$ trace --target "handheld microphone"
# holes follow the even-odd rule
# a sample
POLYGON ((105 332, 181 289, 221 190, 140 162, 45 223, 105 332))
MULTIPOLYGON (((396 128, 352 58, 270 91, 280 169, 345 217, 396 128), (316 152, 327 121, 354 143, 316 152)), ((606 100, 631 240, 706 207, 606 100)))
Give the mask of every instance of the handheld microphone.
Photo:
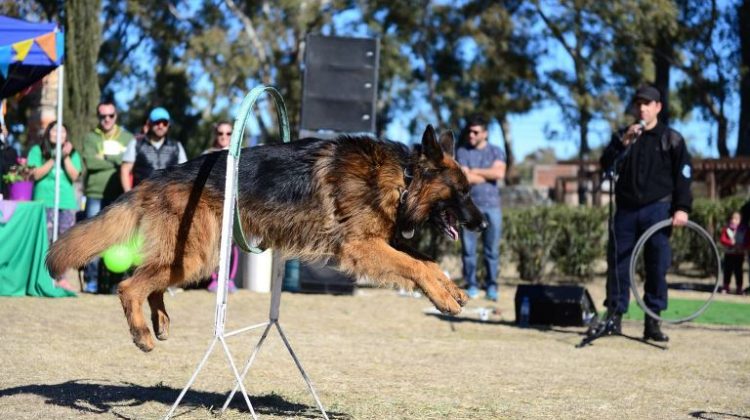
POLYGON ((634 144, 635 144, 642 134, 646 127, 646 123, 644 119, 639 119, 636 124, 638 125, 639 129, 634 135, 630 141, 626 148, 626 150, 630 148, 634 144))
POLYGON ((642 134, 646 127, 646 123, 644 119, 639 119, 637 123, 640 129, 638 133, 633 138, 625 148, 616 157, 612 165, 607 172, 613 172, 612 177, 613 179, 616 178, 616 174, 620 165, 628 156, 633 145, 635 144, 642 134))
POLYGON ((631 140, 631 145, 637 141, 639 139, 643 132, 646 128, 646 124, 645 120, 641 119, 639 119, 637 123, 640 129, 636 134, 632 141, 631 140))

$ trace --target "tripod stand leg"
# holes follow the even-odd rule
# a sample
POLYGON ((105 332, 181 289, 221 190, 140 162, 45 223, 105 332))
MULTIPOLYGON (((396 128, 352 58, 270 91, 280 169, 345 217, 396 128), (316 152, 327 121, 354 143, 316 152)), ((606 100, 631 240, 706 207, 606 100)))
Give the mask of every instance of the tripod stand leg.
POLYGON ((253 418, 257 420, 257 416, 250 401, 246 390, 237 370, 233 359, 226 343, 222 336, 218 339, 220 340, 225 351, 225 354, 230 365, 232 372, 236 379, 244 398, 250 412, 253 418))
POLYGON ((604 336, 617 335, 622 335, 618 331, 613 318, 609 318, 601 321, 594 328, 587 331, 587 335, 575 348, 581 348, 604 336))
POLYGON ((203 367, 209 356, 213 350, 218 338, 215 336, 210 345, 203 358, 198 365, 196 369, 186 385, 182 390, 178 397, 166 415, 165 414, 164 420, 169 419, 173 414, 175 410, 185 395, 187 391, 192 385, 196 379, 200 371, 203 367))
MULTIPOLYGON (((244 381, 245 378, 253 362, 266 338, 271 327, 271 322, 266 327, 258 343, 257 343, 240 376, 240 381, 244 381)), ((224 404, 221 410, 222 412, 225 411, 228 406, 239 388, 239 383, 235 383, 235 385, 224 404)))
POLYGON ((280 335, 283 341, 295 363, 299 370, 311 393, 314 398, 317 405, 323 416, 326 420, 330 420, 309 378, 303 368, 300 362, 296 356, 282 329, 278 321, 275 321, 275 324, 280 335))

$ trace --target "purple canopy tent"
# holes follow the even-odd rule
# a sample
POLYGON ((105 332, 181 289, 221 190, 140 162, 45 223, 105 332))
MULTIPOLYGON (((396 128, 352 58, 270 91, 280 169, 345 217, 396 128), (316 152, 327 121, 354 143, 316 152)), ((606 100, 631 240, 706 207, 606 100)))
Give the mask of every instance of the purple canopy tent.
MULTIPOLYGON (((63 83, 64 36, 55 23, 32 23, 0 15, 0 99, 4 100, 8 97, 13 95, 32 85, 57 68, 58 73, 57 134, 57 138, 61 138, 62 121, 63 83)), ((53 226, 53 240, 57 240, 59 204, 59 190, 61 167, 61 145, 58 141, 56 146, 55 177, 55 197, 53 226)), ((4 124, 4 114, 0 111, 0 121, 4 124)))

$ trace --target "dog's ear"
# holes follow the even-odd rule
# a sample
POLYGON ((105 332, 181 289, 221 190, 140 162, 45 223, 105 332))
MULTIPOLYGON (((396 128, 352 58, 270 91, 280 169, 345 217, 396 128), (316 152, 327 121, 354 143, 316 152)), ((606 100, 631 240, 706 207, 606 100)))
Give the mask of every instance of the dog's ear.
POLYGON ((422 140, 422 154, 429 160, 433 162, 437 163, 441 161, 443 157, 443 151, 440 145, 435 131, 432 125, 428 125, 423 135, 422 140))
POLYGON ((440 144, 443 151, 445 153, 452 157, 456 156, 455 155, 455 141, 453 133, 451 130, 447 130, 442 132, 439 139, 440 144))

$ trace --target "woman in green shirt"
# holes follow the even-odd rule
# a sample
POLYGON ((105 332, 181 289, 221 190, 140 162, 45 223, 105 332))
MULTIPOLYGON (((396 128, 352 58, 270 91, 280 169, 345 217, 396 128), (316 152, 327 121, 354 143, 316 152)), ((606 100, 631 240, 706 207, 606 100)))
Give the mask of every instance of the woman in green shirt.
MULTIPOLYGON (((43 139, 40 145, 33 145, 28 154, 28 166, 33 167, 32 176, 35 181, 33 195, 33 200, 43 202, 46 208, 48 240, 52 241, 55 192, 55 158, 57 138, 57 122, 53 121, 46 128, 43 139)), ((82 168, 81 157, 74 149, 72 144, 67 139, 67 127, 63 124, 61 130, 61 166, 58 225, 58 233, 62 234, 75 224, 75 215, 78 209, 75 192, 73 185, 81 173, 82 168)), ((59 284, 65 288, 66 282, 62 279, 59 284)))

